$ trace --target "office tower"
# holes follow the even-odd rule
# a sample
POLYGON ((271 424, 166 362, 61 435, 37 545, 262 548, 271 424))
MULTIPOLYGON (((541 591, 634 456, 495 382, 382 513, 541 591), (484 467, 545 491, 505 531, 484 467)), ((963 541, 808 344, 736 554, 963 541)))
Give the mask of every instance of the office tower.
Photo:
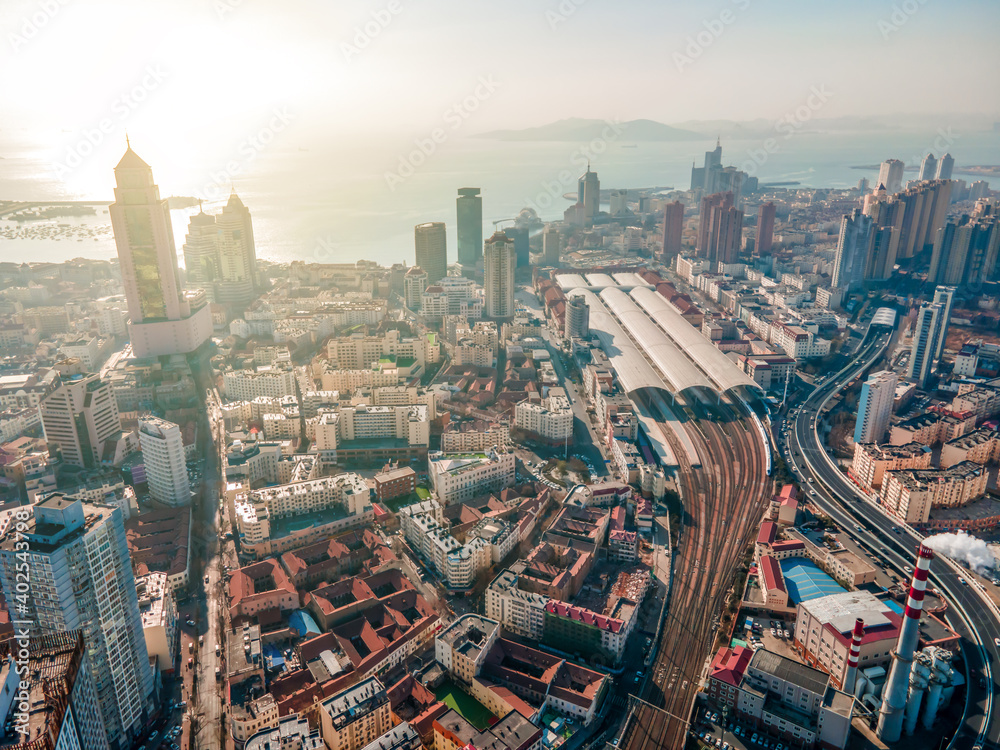
POLYGON ((936 159, 932 153, 928 153, 923 160, 921 166, 918 176, 918 180, 923 181, 927 181, 935 179, 938 167, 936 159))
POLYGON ((861 178, 858 183, 856 188, 859 192, 864 193, 868 193, 870 186, 870 182, 868 178, 861 178))
POLYGON ((201 288, 214 292, 214 285, 218 276, 219 251, 218 234, 215 217, 201 211, 190 218, 188 230, 182 250, 185 264, 185 285, 189 288, 201 288))
POLYGON ((458 261, 462 271, 462 275, 468 278, 475 278, 477 265, 482 260, 483 234, 482 230, 483 224, 482 199, 480 195, 480 188, 459 188, 456 205, 457 209, 457 245, 458 261))
POLYGON ((80 748, 86 750, 110 750, 95 686, 90 670, 90 661, 81 633, 77 631, 28 638, 24 644, 18 644, 13 638, 0 644, 0 650, 6 682, 13 682, 14 687, 6 684, 0 707, 3 716, 8 719, 17 697, 17 682, 30 698, 30 710, 26 711, 27 725, 19 730, 12 727, 5 737, 0 736, 0 746, 14 750, 43 750, 69 748, 80 748), (26 729, 19 739, 13 739, 26 729), (17 660, 13 651, 19 651, 17 660))
POLYGON ((952 180, 933 180, 920 183, 897 194, 894 199, 904 205, 897 254, 897 259, 909 259, 927 250, 932 250, 938 230, 944 226, 950 202, 952 180))
POLYGON ((64 463, 68 465, 89 468, 100 466, 105 442, 119 438, 121 430, 117 403, 110 384, 103 382, 97 374, 71 376, 42 401, 39 408, 46 442, 58 449, 64 463))
POLYGON ((954 164, 954 159, 950 153, 945 153, 938 162, 935 178, 941 180, 950 180, 952 176, 954 164))
POLYGON ((447 276, 447 258, 446 227, 443 222, 431 222, 415 226, 415 264, 426 272, 428 286, 436 284, 439 280, 447 276))
POLYGON ((664 220, 661 261, 668 262, 672 258, 680 253, 684 226, 684 217, 685 205, 678 200, 664 205, 664 220))
POLYGON ((167 202, 161 199, 150 168, 130 147, 115 168, 115 201, 109 208, 130 318, 129 331, 133 351, 139 358, 192 352, 208 339, 212 330, 211 311, 203 298, 185 296, 181 288, 175 247, 167 202))
POLYGON ((713 262, 732 263, 737 259, 742 236, 743 211, 734 207, 732 192, 710 194, 702 199, 699 222, 697 254, 713 262))
POLYGON ((514 243, 503 231, 498 231, 484 244, 484 265, 485 317, 492 319, 512 318, 515 311, 515 280, 516 252, 514 243))
POLYGON ((587 170, 578 180, 578 201, 582 206, 585 225, 592 225, 594 220, 599 215, 600 197, 600 184, 597 173, 590 170, 589 161, 587 170))
POLYGON ((421 297, 428 286, 428 277, 426 272, 419 266, 413 266, 407 272, 404 277, 404 301, 407 308, 412 311, 419 311, 421 306, 421 297))
POLYGON ((517 268, 525 268, 530 266, 530 246, 529 231, 527 227, 515 226, 504 230, 508 238, 514 242, 517 268))
POLYGON ((545 227, 542 238, 543 248, 543 262, 547 265, 558 266, 560 261, 562 239, 559 231, 554 225, 549 225, 545 227))
POLYGON ((146 646, 121 509, 105 505, 94 505, 56 494, 23 509, 30 514, 23 536, 31 552, 31 563, 27 567, 29 596, 14 596, 19 587, 19 534, 10 527, 0 539, 0 581, 8 602, 18 601, 18 619, 28 622, 32 636, 48 636, 82 630, 90 670, 109 746, 121 750, 129 748, 144 731, 153 689, 153 678, 146 646))
POLYGON ((589 307, 582 296, 572 296, 566 299, 565 314, 565 336, 568 338, 579 337, 584 338, 589 336, 589 307))
POLYGON ((904 163, 896 159, 889 159, 881 164, 878 180, 879 184, 883 185, 890 194, 897 192, 901 189, 904 170, 904 163))
POLYGON ((854 435, 854 443, 882 442, 889 425, 889 421, 892 414, 895 392, 898 382, 897 374, 890 370, 873 373, 862 385, 854 435))
POLYGON ((703 190, 706 192, 715 192, 706 187, 713 181, 712 172, 717 169, 721 169, 722 155, 721 139, 717 139, 717 144, 714 150, 705 152, 703 166, 697 168, 693 163, 691 174, 691 190, 703 190))
POLYGON ((139 438, 150 496, 157 501, 174 507, 190 504, 191 496, 182 434, 178 425, 163 419, 152 417, 139 418, 139 438))
POLYGON ((941 305, 942 309, 933 351, 933 356, 935 360, 939 360, 943 353, 945 347, 948 331, 951 311, 954 303, 955 287, 941 285, 936 287, 932 300, 933 303, 941 305))
POLYGON ((628 203, 628 191, 623 189, 611 190, 609 212, 612 217, 624 216, 629 214, 628 203))
POLYGON ((944 312, 942 304, 926 303, 920 307, 913 331, 910 360, 908 364, 907 377, 917 382, 919 388, 925 388, 932 370, 934 355, 936 349, 944 312))
POLYGON ((831 284, 833 288, 848 290, 863 281, 872 239, 872 218, 864 215, 860 209, 854 209, 850 215, 843 215, 835 258, 831 284))
POLYGON ((773 245, 773 236, 776 210, 774 202, 768 202, 761 205, 758 212, 757 226, 755 244, 755 251, 758 256, 768 255, 771 253, 773 245))
POLYGON ((215 292, 215 301, 241 311, 254 301, 259 285, 254 235, 250 213, 234 190, 221 213, 215 217, 218 242, 218 275, 215 292))
POLYGON ((730 166, 713 170, 709 172, 710 181, 707 182, 707 190, 711 192, 731 192, 734 197, 734 204, 737 206, 741 205, 744 179, 746 177, 746 173, 733 166, 730 166))

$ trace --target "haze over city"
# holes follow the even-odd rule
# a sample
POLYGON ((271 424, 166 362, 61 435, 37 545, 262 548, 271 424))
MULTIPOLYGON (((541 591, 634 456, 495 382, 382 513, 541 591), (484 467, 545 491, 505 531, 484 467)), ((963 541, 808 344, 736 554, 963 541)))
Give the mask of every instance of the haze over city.
POLYGON ((0 750, 891 750, 1000 750, 1000 172, 999 5, 981 0, 622 2, 599 0, 268 2, 257 0, 5 0, 0 11, 0 750))

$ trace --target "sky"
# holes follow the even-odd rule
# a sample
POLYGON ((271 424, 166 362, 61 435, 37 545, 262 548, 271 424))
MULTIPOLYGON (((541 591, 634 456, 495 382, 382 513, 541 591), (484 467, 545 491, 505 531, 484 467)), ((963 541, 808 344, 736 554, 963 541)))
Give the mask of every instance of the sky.
POLYGON ((115 141, 118 153, 126 130, 144 154, 220 153, 244 150, 247 140, 290 129, 303 145, 352 139, 398 139, 403 144, 441 128, 462 128, 463 134, 542 125, 568 116, 626 120, 647 118, 669 123, 711 119, 777 119, 812 101, 814 91, 828 92, 816 117, 891 115, 903 122, 914 113, 979 113, 984 123, 1000 119, 1000 90, 988 78, 1000 65, 995 33, 1000 26, 1000 4, 986 0, 843 0, 828 2, 793 0, 713 0, 709 2, 613 0, 295 0, 287 3, 259 0, 4 0, 0 5, 0 136, 22 133, 58 145, 63 157, 85 140, 115 141))

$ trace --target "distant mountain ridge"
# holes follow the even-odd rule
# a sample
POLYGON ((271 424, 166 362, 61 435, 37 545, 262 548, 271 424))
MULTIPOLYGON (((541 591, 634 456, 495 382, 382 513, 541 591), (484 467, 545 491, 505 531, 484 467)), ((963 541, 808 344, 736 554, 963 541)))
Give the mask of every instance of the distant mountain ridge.
POLYGON ((479 134, 475 137, 505 141, 535 141, 580 142, 602 138, 607 139, 609 126, 616 128, 615 139, 626 142, 657 141, 683 141, 704 139, 704 135, 694 131, 677 128, 648 119, 640 119, 617 123, 597 119, 569 118, 542 126, 516 130, 497 130, 479 134))

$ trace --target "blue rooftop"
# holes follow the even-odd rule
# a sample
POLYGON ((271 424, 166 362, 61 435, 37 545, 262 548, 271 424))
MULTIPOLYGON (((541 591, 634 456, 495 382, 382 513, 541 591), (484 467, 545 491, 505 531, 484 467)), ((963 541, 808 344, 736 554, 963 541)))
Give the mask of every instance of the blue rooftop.
POLYGON ((787 590, 790 598, 794 604, 833 594, 841 593, 845 590, 831 577, 810 560, 803 558, 788 558, 779 562, 784 577, 787 590))
POLYGON ((309 612, 300 609, 293 612, 289 617, 289 625, 297 631, 300 637, 309 637, 320 634, 320 629, 312 616, 309 612))

